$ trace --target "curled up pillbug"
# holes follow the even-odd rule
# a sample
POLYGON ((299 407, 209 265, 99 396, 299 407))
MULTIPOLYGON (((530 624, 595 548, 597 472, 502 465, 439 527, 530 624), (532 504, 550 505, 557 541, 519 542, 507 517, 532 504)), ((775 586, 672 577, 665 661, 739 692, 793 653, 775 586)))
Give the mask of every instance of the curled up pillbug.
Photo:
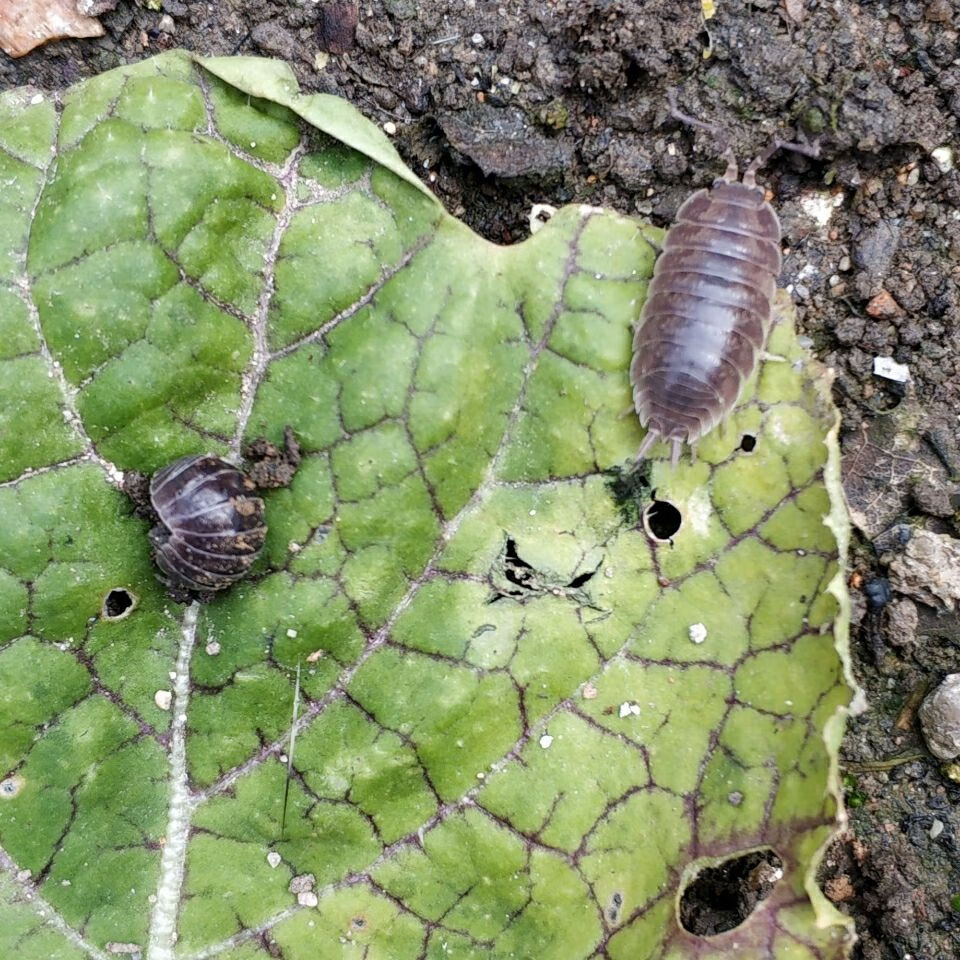
POLYGON ((244 575, 260 553, 267 532, 263 499, 252 495, 256 488, 252 480, 224 460, 210 455, 195 455, 182 458, 155 473, 150 482, 150 501, 160 521, 149 533, 157 566, 169 583, 187 590, 201 592, 223 590, 244 575))
POLYGON ((210 453, 183 457, 158 470, 150 479, 132 471, 125 476, 124 488, 137 505, 139 513, 154 522, 149 534, 161 580, 174 600, 209 600, 217 591, 224 590, 244 576, 260 554, 267 532, 263 499, 255 495, 256 489, 288 485, 300 460, 299 446, 288 428, 283 451, 266 440, 256 440, 246 451, 253 462, 246 471, 210 453))
MULTIPOLYGON (((781 264, 779 219, 756 182, 756 172, 781 148, 816 156, 817 146, 776 141, 747 167, 741 180, 732 150, 727 150, 728 169, 710 188, 697 191, 684 202, 665 237, 634 337, 630 376, 636 413, 647 432, 636 457, 642 460, 658 439, 670 442, 672 464, 677 464, 683 443, 694 444, 729 415, 744 385, 756 369, 771 326, 773 300, 781 264)), ((712 130, 708 125, 680 113, 674 105, 672 115, 686 122, 712 130)))

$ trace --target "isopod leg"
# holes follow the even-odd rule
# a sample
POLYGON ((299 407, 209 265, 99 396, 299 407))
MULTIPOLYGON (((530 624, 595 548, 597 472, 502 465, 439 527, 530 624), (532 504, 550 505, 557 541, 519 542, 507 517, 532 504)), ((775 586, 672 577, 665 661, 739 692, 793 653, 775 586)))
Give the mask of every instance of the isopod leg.
POLYGON ((787 362, 788 358, 781 355, 769 352, 766 349, 760 352, 759 358, 764 362, 787 362))
MULTIPOLYGON (((734 153, 728 145, 729 138, 726 132, 717 126, 694 117, 680 110, 677 103, 676 90, 670 87, 667 92, 667 98, 670 105, 670 115, 675 119, 685 124, 712 133, 723 146, 725 155, 734 153)), ((733 181, 737 179, 735 161, 734 168, 733 181)))
POLYGON ((727 147, 724 152, 723 155, 727 162, 727 167, 721 179, 729 183, 735 183, 738 179, 738 165, 735 153, 732 147, 727 147))
POLYGON ((674 468, 678 465, 680 456, 682 451, 683 442, 681 438, 673 437, 671 440, 671 467, 674 468))
POLYGON ((656 441, 659 439, 659 435, 655 430, 650 429, 641 444, 635 458, 635 462, 638 463, 644 460, 656 441))

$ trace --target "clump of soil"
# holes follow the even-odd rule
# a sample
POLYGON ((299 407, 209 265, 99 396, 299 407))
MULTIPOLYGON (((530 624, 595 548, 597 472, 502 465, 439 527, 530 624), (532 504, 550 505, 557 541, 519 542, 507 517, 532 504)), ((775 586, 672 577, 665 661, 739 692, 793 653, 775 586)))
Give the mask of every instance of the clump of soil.
POLYGON ((756 155, 777 132, 820 139, 820 159, 778 154, 763 174, 783 221, 786 254, 782 280, 800 307, 802 329, 819 357, 835 369, 848 490, 857 525, 852 560, 855 668, 872 708, 851 724, 843 754, 853 833, 826 858, 822 883, 830 896, 857 919, 863 960, 956 956, 960 939, 960 859, 956 855, 960 772, 940 765, 924 749, 916 725, 917 691, 959 668, 960 626, 957 616, 876 585, 887 577, 886 564, 916 527, 956 537, 960 504, 949 492, 960 478, 957 412, 960 407, 960 97, 959 0, 860 3, 762 0, 717 4, 716 17, 704 22, 699 5, 668 0, 530 0, 522 5, 478 0, 366 0, 362 3, 135 3, 123 0, 101 16, 106 37, 55 44, 15 62, 0 53, 0 89, 27 83, 51 89, 178 45, 207 54, 245 53, 281 57, 293 62, 303 88, 340 94, 392 131, 404 159, 428 181, 448 208, 489 239, 508 244, 527 236, 530 204, 581 201, 607 205, 667 225, 690 190, 709 184, 722 168, 718 138, 679 125, 668 117, 669 89, 685 110, 718 126, 743 160, 756 155), (907 383, 874 375, 876 356, 889 357, 909 370, 907 383))

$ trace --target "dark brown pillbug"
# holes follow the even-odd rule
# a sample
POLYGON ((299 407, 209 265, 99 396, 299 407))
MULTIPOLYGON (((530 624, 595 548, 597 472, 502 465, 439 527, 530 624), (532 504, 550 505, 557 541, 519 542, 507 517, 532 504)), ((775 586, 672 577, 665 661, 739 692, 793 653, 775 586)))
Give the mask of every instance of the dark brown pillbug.
MULTIPOLYGON (((699 190, 684 202, 665 237, 634 337, 630 377, 637 416, 648 430, 636 457, 642 460, 659 438, 671 443, 671 462, 676 465, 684 442, 693 445, 729 415, 744 385, 756 369, 771 326, 772 305, 781 266, 780 221, 756 181, 756 172, 777 149, 785 148, 815 156, 817 147, 776 141, 749 166, 739 182, 736 161, 729 150, 727 171, 708 189, 699 190)), ((686 121, 696 122, 674 110, 674 115, 686 121)))
POLYGON ((134 503, 138 514, 153 523, 149 535, 161 579, 173 599, 184 602, 192 600, 207 601, 246 575, 262 550, 267 532, 264 501, 254 493, 259 489, 288 486, 301 460, 300 448, 291 430, 286 428, 283 448, 260 437, 246 448, 247 463, 245 471, 210 453, 182 457, 157 471, 150 479, 134 470, 125 474, 123 487, 134 503))
POLYGON ((253 495, 256 485, 236 467, 213 455, 194 455, 179 459, 153 474, 149 489, 150 501, 159 522, 150 532, 156 563, 170 586, 200 593, 225 589, 244 576, 261 551, 266 534, 263 499, 253 495))

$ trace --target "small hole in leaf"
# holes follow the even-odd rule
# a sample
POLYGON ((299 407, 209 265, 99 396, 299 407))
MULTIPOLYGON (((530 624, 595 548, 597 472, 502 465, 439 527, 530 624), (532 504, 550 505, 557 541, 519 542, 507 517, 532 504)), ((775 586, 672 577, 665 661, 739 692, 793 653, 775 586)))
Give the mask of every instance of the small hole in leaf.
POLYGON ((504 555, 504 573, 507 580, 525 590, 531 588, 531 583, 534 568, 519 556, 516 543, 513 539, 508 537, 506 543, 504 555))
POLYGON ((602 565, 602 561, 595 569, 582 573, 574 577, 567 585, 568 588, 577 589, 583 586, 591 580, 597 573, 602 565))
POLYGON ((768 897, 783 874, 783 862, 770 848, 732 857, 718 865, 707 867, 696 873, 683 892, 680 903, 680 923, 686 931, 699 936, 714 936, 737 927, 749 917, 758 904, 768 897))
POLYGON ((103 602, 101 614, 104 620, 121 620, 129 615, 137 605, 138 599, 134 594, 124 588, 113 588, 106 595, 103 602))
POLYGON ((0 799, 13 799, 19 794, 24 784, 23 778, 18 775, 12 775, 0 781, 0 799))
POLYGON ((743 434, 739 448, 742 452, 749 453, 755 449, 757 440, 755 435, 749 434, 743 434))
POLYGON ((645 529, 652 538, 661 541, 669 541, 680 529, 682 522, 681 512, 670 501, 655 500, 646 508, 643 514, 643 518, 645 529))
POLYGON ((621 909, 623 901, 621 892, 614 892, 611 898, 610 905, 607 912, 608 920, 612 923, 616 923, 619 919, 621 909))

